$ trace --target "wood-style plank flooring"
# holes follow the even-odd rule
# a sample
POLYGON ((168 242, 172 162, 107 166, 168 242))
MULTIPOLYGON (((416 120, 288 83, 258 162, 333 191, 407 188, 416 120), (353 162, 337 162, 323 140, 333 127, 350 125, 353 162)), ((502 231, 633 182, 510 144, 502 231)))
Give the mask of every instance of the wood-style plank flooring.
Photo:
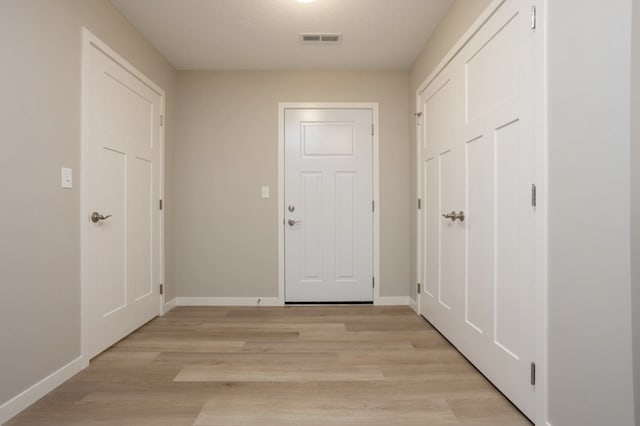
POLYGON ((426 322, 406 307, 344 306, 291 306, 275 308, 237 308, 179 307, 147 324, 94 359, 91 365, 10 421, 7 425, 240 425, 253 426, 324 425, 531 425, 518 411, 444 339, 426 322))

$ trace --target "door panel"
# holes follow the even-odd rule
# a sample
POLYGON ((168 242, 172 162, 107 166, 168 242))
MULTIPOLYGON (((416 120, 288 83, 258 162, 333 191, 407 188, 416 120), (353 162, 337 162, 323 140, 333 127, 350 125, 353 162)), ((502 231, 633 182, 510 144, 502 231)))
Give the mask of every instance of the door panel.
POLYGON ((148 160, 135 157, 132 162, 128 204, 128 221, 132 224, 141 224, 128 229, 128 250, 132 259, 136 260, 129 265, 129 278, 133 297, 136 302, 153 293, 153 236, 152 221, 148 221, 153 215, 153 164, 148 160))
POLYGON ((494 152, 492 143, 489 139, 481 136, 466 143, 467 185, 466 219, 467 241, 466 308, 465 317, 466 323, 480 333, 491 333, 492 324, 494 275, 494 183, 493 174, 486 172, 494 169, 494 152))
POLYGON ((423 183, 425 204, 424 209, 423 218, 425 263, 424 267, 425 275, 423 279, 424 283, 424 292, 428 298, 425 302, 431 305, 439 293, 440 281, 440 212, 441 210, 439 200, 439 170, 438 161, 432 157, 423 162, 423 183))
POLYGON ((507 18, 508 20, 503 26, 492 30, 483 36, 487 41, 482 44, 473 45, 475 49, 469 49, 468 58, 465 65, 466 83, 466 97, 467 123, 476 120, 502 103, 518 95, 518 76, 519 28, 518 11, 513 11, 513 15, 507 18))
POLYGON ((355 208, 356 174, 352 172, 336 172, 335 187, 336 200, 335 204, 336 228, 335 232, 336 240, 336 251, 335 255, 336 269, 336 279, 339 281, 353 281, 357 279, 355 274, 356 268, 355 262, 356 260, 356 243, 355 239, 357 220, 355 216, 355 208))
POLYGON ((520 224, 518 218, 519 196, 520 191, 519 176, 520 172, 518 158, 519 141, 518 122, 516 121, 511 124, 499 129, 495 133, 497 165, 496 172, 497 185, 496 190, 496 260, 497 272, 495 294, 496 305, 495 320, 495 341, 501 348, 517 359, 520 353, 519 334, 519 326, 520 298, 519 291, 520 273, 520 224))
POLYGON ((303 207, 304 227, 301 227, 304 241, 303 247, 304 265, 304 272, 303 276, 305 280, 322 280, 321 272, 322 270, 322 241, 321 237, 322 233, 322 213, 321 209, 322 201, 322 175, 319 173, 303 173, 302 178, 303 182, 302 187, 303 207))
MULTIPOLYGON (((458 310, 462 308, 462 288, 464 281, 464 234, 460 232, 459 222, 444 218, 441 213, 439 218, 440 236, 440 257, 439 303, 447 309, 458 310)), ((443 214, 460 211, 462 204, 463 189, 461 185, 463 177, 458 159, 459 149, 442 152, 439 157, 440 161, 440 186, 439 190, 440 208, 443 214)))
POLYGON ((372 111, 355 109, 293 109, 285 109, 285 243, 285 301, 300 302, 372 301, 373 236, 372 187, 372 111))
POLYGON ((425 291, 420 297, 421 313, 430 321, 478 368, 527 415, 533 415, 536 389, 530 383, 530 363, 534 361, 534 292, 533 283, 535 235, 534 224, 535 209, 531 204, 535 151, 533 129, 534 116, 533 33, 526 18, 531 5, 519 0, 506 0, 420 95, 424 123, 418 131, 420 138, 421 196, 425 202, 420 221, 421 276, 425 283, 425 291), (464 210, 464 222, 444 219, 441 215, 464 210))
POLYGON ((158 205, 160 190, 160 125, 161 95, 152 89, 93 45, 89 51, 90 59, 86 83, 89 122, 87 131, 85 180, 86 190, 84 240, 83 266, 87 292, 88 340, 88 356, 93 357, 158 314, 160 305, 159 285, 160 281, 160 250, 159 241, 160 223, 158 205), (94 222, 88 219, 93 211, 110 217, 94 222))

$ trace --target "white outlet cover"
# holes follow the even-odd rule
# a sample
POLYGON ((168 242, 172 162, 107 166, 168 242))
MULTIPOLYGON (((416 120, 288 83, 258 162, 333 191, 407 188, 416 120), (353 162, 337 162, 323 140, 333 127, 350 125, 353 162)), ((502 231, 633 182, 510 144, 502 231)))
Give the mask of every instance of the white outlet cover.
POLYGON ((261 198, 266 199, 270 198, 270 190, 269 186, 262 186, 261 189, 261 198))
POLYGON ((73 186, 72 169, 70 168, 61 168, 61 184, 62 188, 72 188, 73 186))

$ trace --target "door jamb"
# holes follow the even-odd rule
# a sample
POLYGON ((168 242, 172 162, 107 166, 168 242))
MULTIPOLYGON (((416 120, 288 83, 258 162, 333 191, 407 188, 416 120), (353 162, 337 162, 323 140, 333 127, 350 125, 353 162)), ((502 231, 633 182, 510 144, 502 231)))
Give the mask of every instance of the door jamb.
MULTIPOLYGON (((88 193, 86 182, 89 171, 87 162, 88 158, 87 151, 89 143, 89 115, 90 95, 87 85, 87 76, 90 69, 90 50, 96 48, 112 59, 139 80, 160 95, 160 114, 166 119, 165 109, 166 97, 166 92, 86 28, 82 26, 81 73, 81 147, 80 170, 80 278, 81 308, 80 312, 81 322, 81 348, 81 368, 85 368, 89 365, 88 348, 88 304, 87 285, 85 231, 84 220, 87 216, 90 207, 87 205, 88 193)), ((165 283, 165 251, 164 246, 165 240, 164 227, 165 219, 164 208, 159 211, 158 248, 160 252, 159 259, 159 283, 165 283)), ((160 154, 158 199, 164 199, 165 177, 165 125, 159 127, 159 143, 160 154)), ((162 316, 165 312, 165 294, 159 294, 158 307, 158 314, 162 316)))
POLYGON ((373 221, 373 275, 375 279, 375 285, 373 289, 373 302, 376 306, 380 301, 380 289, 382 282, 380 275, 380 210, 381 206, 379 188, 379 103, 356 103, 322 102, 303 103, 295 102, 278 102, 278 195, 277 199, 278 207, 278 218, 277 222, 278 230, 278 305, 285 305, 285 275, 284 252, 284 222, 285 216, 284 203, 284 114, 286 109, 316 108, 333 109, 371 109, 374 128, 373 141, 372 194, 375 205, 373 221))

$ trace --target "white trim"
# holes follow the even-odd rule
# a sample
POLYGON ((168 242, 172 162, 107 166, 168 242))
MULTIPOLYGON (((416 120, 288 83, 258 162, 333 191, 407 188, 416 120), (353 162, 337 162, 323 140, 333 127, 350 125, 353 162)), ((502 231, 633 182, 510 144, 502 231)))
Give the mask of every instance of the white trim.
POLYGON ((282 300, 278 297, 178 297, 174 299, 176 306, 252 306, 256 307, 261 306, 283 306, 284 304, 282 300))
POLYGON ((375 304, 375 305, 380 306, 410 306, 410 300, 409 296, 380 296, 375 304))
POLYGON ((177 303, 177 300, 174 296, 174 298, 167 302, 163 305, 161 314, 163 315, 170 311, 171 310, 176 307, 177 303))
POLYGON ((538 373, 537 386, 539 390, 536 394, 535 422, 540 423, 545 422, 549 426, 548 398, 549 394, 548 379, 548 250, 548 195, 549 191, 548 172, 548 77, 547 69, 548 0, 538 0, 536 5, 538 17, 538 30, 539 36, 535 42, 537 60, 535 74, 541 77, 536 80, 536 87, 535 91, 538 97, 535 102, 535 109, 536 121, 534 129, 536 133, 536 166, 535 173, 538 188, 537 192, 536 241, 536 255, 535 285, 536 289, 535 324, 536 329, 535 342, 535 349, 536 369, 538 373))
POLYGON ((409 305, 412 309, 417 315, 420 315, 418 302, 410 297, 409 298, 409 305))
MULTIPOLYGON (((159 280, 163 287, 163 291, 160 295, 160 316, 164 315, 169 310, 165 310, 166 303, 165 296, 167 287, 165 269, 166 264, 165 253, 165 210, 166 206, 165 193, 165 159, 165 140, 166 116, 166 97, 164 91, 162 91, 160 101, 161 107, 161 124, 159 130, 160 155, 159 174, 159 200, 162 200, 162 209, 159 210, 159 236, 159 245, 158 250, 160 251, 159 256, 159 280)), ((159 209, 159 205, 156 207, 159 209)))
MULTIPOLYGON (((535 146, 536 144, 535 172, 537 189, 536 242, 535 286, 536 290, 535 313, 535 354, 536 368, 539 373, 537 381, 536 403, 533 420, 537 423, 551 425, 546 420, 548 416, 548 330, 548 280, 547 276, 548 244, 548 125, 547 117, 548 107, 548 79, 547 68, 548 0, 533 0, 536 5, 538 16, 538 26, 536 30, 540 35, 536 42, 536 53, 538 60, 536 64, 536 75, 540 77, 535 83, 537 96, 534 113, 536 117, 534 129, 536 135, 535 146)), ((493 0, 423 82, 416 91, 416 113, 421 111, 419 96, 441 72, 504 2, 506 0, 493 0)), ((416 125, 416 161, 417 197, 421 197, 423 191, 420 175, 420 127, 416 125)), ((417 227, 416 274, 418 282, 421 282, 421 260, 420 245, 421 225, 420 216, 423 210, 417 210, 417 227)), ((417 294, 417 313, 420 313, 420 294, 417 294)))
MULTIPOLYGON (((158 197, 164 199, 165 127, 166 123, 165 100, 166 96, 165 91, 153 82, 121 56, 104 43, 86 28, 82 27, 82 69, 81 78, 82 82, 81 97, 81 148, 80 223, 80 231, 81 239, 80 244, 81 310, 81 355, 83 367, 89 366, 89 359, 85 356, 88 352, 88 298, 86 289, 87 283, 87 273, 85 263, 86 259, 85 228, 82 223, 90 208, 87 204, 88 195, 86 182, 89 173, 87 159, 87 149, 89 142, 89 97, 87 76, 90 70, 90 49, 96 48, 105 54, 154 91, 161 97, 161 113, 164 122, 159 131, 160 155, 160 180, 158 197)), ((161 252, 159 258, 160 263, 159 268, 160 272, 159 277, 164 283, 164 209, 160 211, 159 248, 161 252)), ((162 315, 164 304, 164 295, 158 295, 158 314, 162 315)))
POLYGON ((371 109, 374 128, 373 143, 373 199, 375 203, 373 222, 373 274, 375 278, 375 285, 373 295, 374 306, 380 304, 380 290, 382 283, 380 271, 380 212, 381 204, 380 200, 379 169, 379 135, 380 131, 379 120, 379 103, 332 103, 323 102, 313 103, 279 102, 278 107, 278 216, 277 222, 278 230, 278 297, 280 305, 284 305, 285 293, 284 237, 283 227, 285 215, 284 206, 284 109, 309 108, 342 109, 371 109))
POLYGON ((50 392, 80 371, 85 367, 82 357, 78 357, 14 397, 0 406, 0 424, 3 424, 50 392))

